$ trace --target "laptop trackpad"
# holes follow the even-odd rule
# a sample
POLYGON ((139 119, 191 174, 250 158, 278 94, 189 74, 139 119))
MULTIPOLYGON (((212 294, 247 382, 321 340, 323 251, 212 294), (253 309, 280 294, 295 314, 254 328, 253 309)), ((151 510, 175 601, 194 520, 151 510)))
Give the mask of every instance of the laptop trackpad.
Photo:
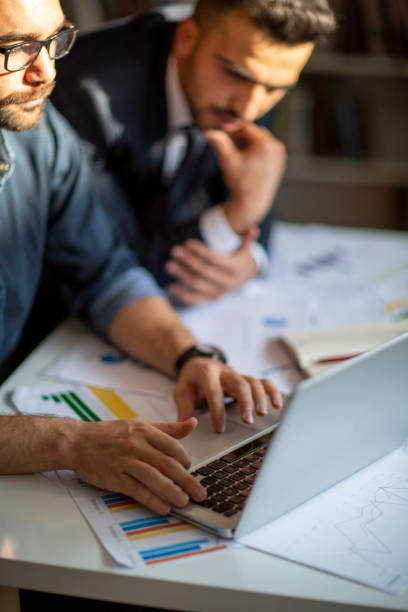
POLYGON ((219 456, 256 437, 262 432, 276 424, 278 420, 278 412, 274 411, 263 417, 255 416, 255 423, 250 425, 244 424, 241 420, 238 406, 236 404, 227 408, 227 427, 225 433, 215 433, 213 429, 209 412, 202 413, 201 415, 197 415, 198 420, 198 424, 195 430, 186 438, 180 441, 192 458, 192 467, 194 468, 210 459, 214 459, 219 456))

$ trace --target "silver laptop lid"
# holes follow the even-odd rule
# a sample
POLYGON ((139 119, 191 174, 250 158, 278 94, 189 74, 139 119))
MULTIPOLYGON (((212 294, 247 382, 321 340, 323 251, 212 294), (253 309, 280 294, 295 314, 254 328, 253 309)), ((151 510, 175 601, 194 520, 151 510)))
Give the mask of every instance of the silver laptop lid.
POLYGON ((235 532, 235 537, 240 537, 271 521, 399 446, 408 435, 408 334, 404 334, 315 378, 300 383, 287 405, 280 425, 274 435, 235 532))

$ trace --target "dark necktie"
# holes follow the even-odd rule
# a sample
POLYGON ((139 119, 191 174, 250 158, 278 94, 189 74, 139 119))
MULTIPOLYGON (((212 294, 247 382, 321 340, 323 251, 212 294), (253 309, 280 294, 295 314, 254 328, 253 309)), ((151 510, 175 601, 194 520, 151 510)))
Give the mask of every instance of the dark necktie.
POLYGON ((163 176, 163 166, 162 168, 161 185, 156 195, 151 203, 149 212, 145 219, 145 230, 152 233, 165 225, 169 216, 178 216, 181 206, 184 204, 189 193, 197 183, 200 172, 200 163, 205 150, 205 139, 201 132, 194 126, 182 129, 187 140, 184 154, 173 172, 168 176, 163 176))

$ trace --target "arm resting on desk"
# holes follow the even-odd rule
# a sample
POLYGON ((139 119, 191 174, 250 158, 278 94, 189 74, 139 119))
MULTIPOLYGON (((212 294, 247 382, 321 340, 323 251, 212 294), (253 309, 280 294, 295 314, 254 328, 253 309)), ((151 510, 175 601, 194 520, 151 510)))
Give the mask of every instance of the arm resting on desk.
POLYGON ((96 486, 129 495, 159 514, 169 513, 171 506, 182 507, 188 502, 189 495, 198 501, 205 498, 205 491, 187 471, 191 461, 186 452, 176 438, 182 438, 193 430, 197 421, 191 419, 182 423, 148 423, 134 419, 88 423, 68 419, 24 416, 0 416, 0 474, 11 474, 38 472, 56 469, 70 469, 75 471, 81 479, 96 486))

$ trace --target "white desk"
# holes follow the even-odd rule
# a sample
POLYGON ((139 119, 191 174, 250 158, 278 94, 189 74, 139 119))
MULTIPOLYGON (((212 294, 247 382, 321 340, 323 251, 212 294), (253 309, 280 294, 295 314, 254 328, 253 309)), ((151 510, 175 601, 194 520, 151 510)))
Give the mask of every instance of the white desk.
MULTIPOLYGON (((165 563, 138 571, 120 568, 113 563, 103 549, 64 488, 47 480, 42 475, 0 476, 0 585, 15 588, 24 588, 98 599, 183 610, 208 612, 208 610, 227 612, 275 610, 280 612, 299 611, 304 612, 374 610, 381 609, 408 610, 408 590, 400 596, 391 596, 372 589, 289 562, 246 549, 229 550, 190 559, 165 563)), ((37 373, 60 353, 73 345, 77 339, 88 333, 77 321, 70 320, 47 338, 4 384, 0 389, 0 410, 6 411, 5 396, 8 391, 20 384, 41 384, 37 373)), ((0 591, 0 610, 10 612, 13 598, 13 590, 0 591), (2 605, 7 600, 11 606, 2 605)))

